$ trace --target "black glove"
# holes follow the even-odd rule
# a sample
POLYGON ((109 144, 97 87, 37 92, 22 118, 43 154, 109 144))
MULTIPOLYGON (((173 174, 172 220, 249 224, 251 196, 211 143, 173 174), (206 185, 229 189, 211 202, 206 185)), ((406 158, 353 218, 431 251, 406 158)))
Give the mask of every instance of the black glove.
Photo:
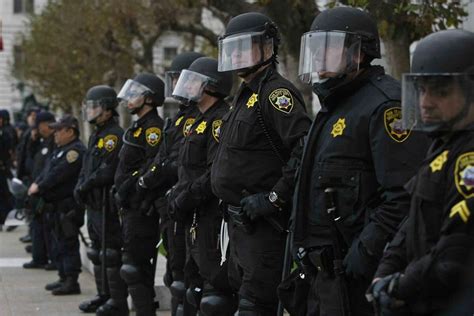
POLYGON ((190 215, 192 210, 194 210, 199 203, 194 199, 192 197, 188 190, 184 190, 174 198, 169 200, 168 209, 168 213, 170 217, 175 220, 179 220, 181 221, 186 219, 190 215))
POLYGON ((135 183, 136 179, 134 176, 133 178, 129 178, 123 182, 123 184, 118 187, 116 192, 115 192, 114 196, 116 203, 119 208, 126 208, 130 206, 130 205, 129 201, 131 196, 136 192, 135 189, 135 183))
POLYGON ((403 275, 398 272, 393 274, 386 276, 372 283, 366 293, 366 297, 368 301, 373 303, 375 309, 380 311, 380 315, 392 315, 394 311, 398 311, 397 315, 403 315, 402 311, 401 309, 405 306, 405 302, 396 298, 397 293, 399 281, 403 275))
POLYGON ((377 259, 369 254, 366 248, 362 242, 358 238, 353 241, 343 262, 345 269, 345 275, 357 279, 364 279, 371 278, 375 272, 378 263, 377 259))
POLYGON ((243 210, 252 221, 259 217, 267 215, 279 210, 269 201, 268 197, 268 193, 257 193, 243 198, 240 202, 240 204, 243 210))
POLYGON ((73 194, 74 199, 78 205, 79 204, 81 206, 85 205, 86 200, 85 195, 80 186, 74 189, 73 194))

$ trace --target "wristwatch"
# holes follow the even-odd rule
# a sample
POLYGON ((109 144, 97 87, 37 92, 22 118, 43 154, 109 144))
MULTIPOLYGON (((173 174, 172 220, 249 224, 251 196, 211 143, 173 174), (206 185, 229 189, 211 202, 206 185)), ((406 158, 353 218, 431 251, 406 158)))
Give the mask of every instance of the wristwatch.
POLYGON ((278 195, 275 191, 271 191, 268 196, 268 199, 272 205, 273 205, 280 210, 282 209, 281 206, 283 203, 284 202, 280 200, 278 195))
POLYGON ((147 187, 144 181, 143 177, 140 177, 138 180, 138 185, 143 188, 146 189, 147 187))

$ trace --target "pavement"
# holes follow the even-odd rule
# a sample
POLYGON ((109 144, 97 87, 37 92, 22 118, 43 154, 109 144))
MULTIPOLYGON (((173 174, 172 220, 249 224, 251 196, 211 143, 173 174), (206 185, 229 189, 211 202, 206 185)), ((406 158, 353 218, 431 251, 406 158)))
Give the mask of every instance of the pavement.
MULTIPOLYGON (((22 264, 31 260, 30 255, 25 252, 24 247, 26 245, 18 241, 20 237, 26 234, 26 226, 22 226, 11 232, 0 231, 0 316, 30 316, 32 315, 65 316, 87 315, 78 310, 79 303, 94 296, 96 292, 93 276, 85 267, 79 278, 82 293, 80 295, 58 296, 54 296, 49 292, 44 289, 45 284, 58 280, 57 271, 47 271, 40 269, 23 269, 22 264)), ((168 311, 158 311, 156 316, 169 316, 172 314, 168 311)), ((161 282, 161 276, 158 272, 162 273, 162 264, 159 264, 160 267, 157 271, 157 283, 161 282)), ((164 263, 164 258, 160 257, 158 263, 164 263)), ((157 297, 160 298, 160 290, 157 289, 157 297)))

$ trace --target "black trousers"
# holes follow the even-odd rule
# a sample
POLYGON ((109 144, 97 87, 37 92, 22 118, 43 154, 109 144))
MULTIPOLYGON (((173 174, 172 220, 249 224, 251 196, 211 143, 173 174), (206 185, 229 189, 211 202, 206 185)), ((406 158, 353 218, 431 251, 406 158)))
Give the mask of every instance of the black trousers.
POLYGON ((228 266, 229 281, 234 290, 239 293, 239 296, 248 300, 255 304, 262 315, 276 315, 277 305, 278 305, 277 288, 281 280, 286 237, 284 233, 279 232, 264 219, 258 219, 253 222, 254 229, 252 233, 248 233, 238 226, 230 219, 229 225, 230 247, 230 258, 228 266))

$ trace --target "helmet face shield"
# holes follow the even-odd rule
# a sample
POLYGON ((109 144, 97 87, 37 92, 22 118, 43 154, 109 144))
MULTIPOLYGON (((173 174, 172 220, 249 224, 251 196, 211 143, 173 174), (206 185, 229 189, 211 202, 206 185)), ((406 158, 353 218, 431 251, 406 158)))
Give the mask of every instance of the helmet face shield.
POLYGON ((302 81, 309 84, 320 82, 327 78, 356 71, 359 69, 361 50, 361 37, 357 34, 335 31, 312 31, 304 34, 301 39, 301 44, 299 68, 298 75, 302 81))
POLYGON ((240 34, 219 39, 218 46, 218 71, 222 72, 242 69, 251 67, 260 64, 273 56, 273 38, 268 38, 264 32, 256 32, 252 33, 248 33, 240 34))
POLYGON ((82 104, 82 115, 83 119, 89 122, 91 122, 98 118, 103 112, 104 111, 101 100, 84 100, 82 104))
POLYGON ((117 96, 120 104, 128 109, 128 110, 133 112, 135 109, 140 108, 143 104, 146 94, 153 94, 153 91, 144 85, 138 82, 131 79, 128 79, 120 91, 117 96))
POLYGON ((402 120, 404 128, 427 132, 438 131, 446 131, 461 130, 472 122, 472 108, 474 104, 472 97, 468 97, 472 94, 473 82, 466 74, 458 73, 449 74, 444 72, 443 74, 404 74, 402 81, 402 120))
POLYGON ((205 87, 211 84, 215 85, 216 81, 209 77, 199 73, 188 70, 183 70, 180 75, 172 94, 174 98, 188 105, 193 104, 197 104, 201 100, 205 87))
POLYGON ((175 87, 180 75, 180 71, 167 71, 165 74, 165 97, 172 97, 172 93, 175 87))

